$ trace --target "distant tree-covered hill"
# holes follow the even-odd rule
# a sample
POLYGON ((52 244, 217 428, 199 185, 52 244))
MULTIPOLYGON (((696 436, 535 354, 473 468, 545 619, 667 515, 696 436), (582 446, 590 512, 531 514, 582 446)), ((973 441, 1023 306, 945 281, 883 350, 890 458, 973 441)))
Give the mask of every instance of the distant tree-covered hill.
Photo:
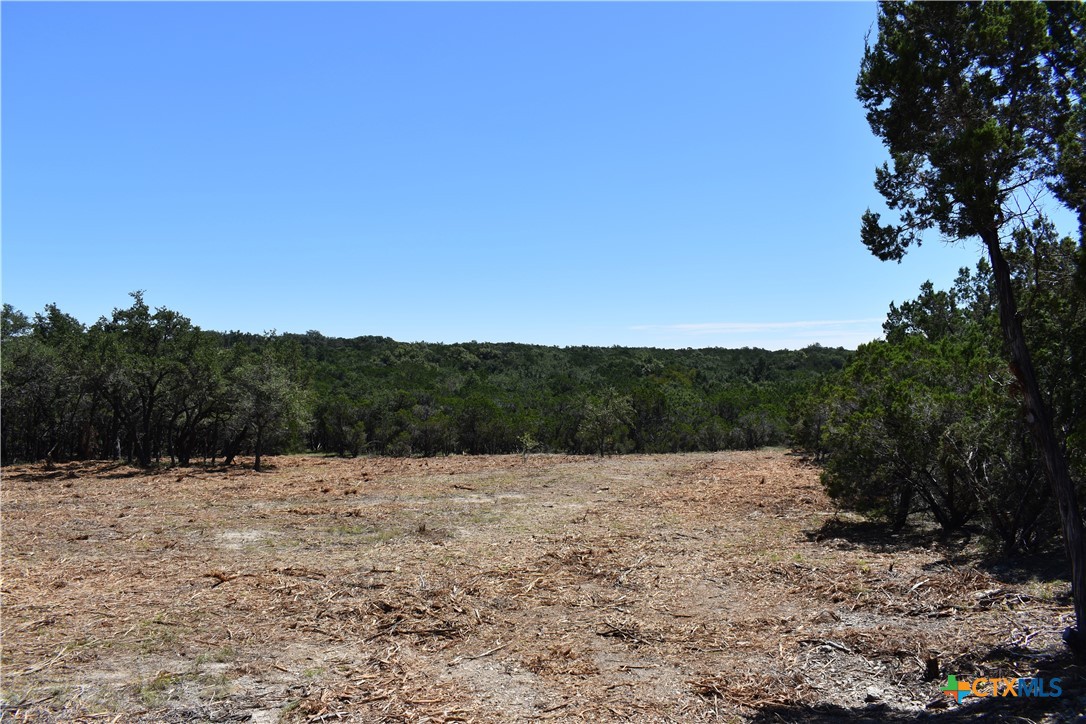
POLYGON ((841 369, 851 356, 846 350, 812 347, 799 351, 772 352, 756 349, 693 349, 681 350, 584 347, 562 348, 507 343, 407 344, 381 338, 333 339, 311 335, 284 335, 283 342, 294 345, 309 374, 308 383, 316 398, 308 442, 311 448, 344 452, 359 442, 353 431, 364 430, 367 449, 393 454, 482 453, 511 452, 535 443, 544 449, 574 452, 668 452, 754 447, 785 442, 789 404, 828 372, 841 369))
POLYGON ((3 461, 121 456, 145 464, 166 460, 185 464, 197 457, 232 460, 237 454, 309 450, 343 454, 427 455, 545 450, 577 453, 670 452, 756 447, 787 442, 790 412, 830 373, 843 369, 853 353, 815 345, 799 351, 571 347, 563 348, 511 343, 407 344, 383 337, 329 338, 318 333, 271 335, 202 331, 179 313, 163 308, 151 310, 137 292, 129 309, 118 309, 88 328, 52 305, 31 318, 5 304, 3 315, 3 461))

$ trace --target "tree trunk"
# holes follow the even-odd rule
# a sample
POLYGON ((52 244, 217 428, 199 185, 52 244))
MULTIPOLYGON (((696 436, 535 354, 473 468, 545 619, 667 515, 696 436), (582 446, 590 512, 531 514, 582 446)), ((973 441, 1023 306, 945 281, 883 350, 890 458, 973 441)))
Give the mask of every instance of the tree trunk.
POLYGON ((898 495, 891 523, 891 529, 895 532, 900 532, 906 526, 911 508, 914 486, 908 482, 899 484, 898 495))
POLYGON ((1000 323, 1010 356, 1010 367, 1017 380, 1027 424, 1043 463, 1043 468, 1058 502, 1065 544, 1072 568, 1071 584, 1077 626, 1064 632, 1064 638, 1078 660, 1086 660, 1086 541, 1081 511, 1066 459, 1053 431, 1052 417, 1042 397, 1023 332, 1011 282, 1010 271, 995 231, 991 230, 981 234, 990 258, 999 302, 1000 323))
POLYGON ((261 472, 261 452, 263 432, 263 428, 258 425, 257 430, 255 446, 255 459, 254 468, 256 472, 261 472))
POLYGON ((241 429, 237 435, 233 437, 229 437, 224 445, 223 455, 224 457, 224 465, 233 465, 235 458, 241 449, 241 445, 248 433, 248 426, 241 429))
POLYGON ((150 467, 154 454, 154 442, 152 438, 153 395, 149 395, 149 401, 144 401, 140 424, 141 435, 139 435, 137 453, 140 466, 146 468, 150 467))
POLYGON ((196 435, 190 424, 187 421, 185 425, 174 437, 172 448, 172 452, 176 454, 178 465, 185 467, 190 466, 193 451, 195 447, 196 439, 196 435))

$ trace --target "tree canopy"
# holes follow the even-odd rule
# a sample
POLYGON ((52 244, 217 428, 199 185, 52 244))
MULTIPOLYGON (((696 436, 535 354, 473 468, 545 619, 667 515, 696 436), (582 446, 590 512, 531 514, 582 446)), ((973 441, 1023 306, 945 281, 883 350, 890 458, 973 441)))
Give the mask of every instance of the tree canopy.
POLYGON ((1086 6, 1079 3, 991 2, 979 3, 909 3, 881 2, 876 43, 867 47, 861 66, 857 94, 873 132, 884 141, 892 160, 876 170, 876 188, 899 217, 896 223, 881 224, 881 215, 868 210, 863 219, 862 240, 879 258, 898 260, 933 227, 949 240, 997 235, 1006 225, 1035 217, 1045 192, 1052 191, 1070 203, 1080 188, 1066 172, 1079 169, 1083 162, 1081 93, 1084 63, 1082 31, 1086 18, 1086 6))
MULTIPOLYGON (((990 266, 982 259, 975 270, 962 269, 954 286, 943 291, 926 282, 915 299, 891 306, 884 328, 885 340, 862 345, 841 376, 827 379, 819 407, 809 406, 805 415, 821 419, 820 438, 805 440, 808 447, 818 444, 827 454, 822 478, 830 495, 841 505, 887 521, 894 529, 916 520, 930 520, 948 534, 967 527, 980 530, 1002 554, 1047 551, 1058 540, 1059 515, 1038 454, 1016 400, 1007 391, 1017 383, 1003 358, 1003 342, 993 298, 990 266)), ((1069 237, 1059 238, 1050 224, 1019 233, 1008 252, 1016 294, 1027 311, 1025 332, 1038 361, 1039 382, 1052 406, 1056 428, 1060 430, 1074 478, 1081 484, 1086 475, 1086 374, 1074 352, 1086 346, 1086 299, 1074 293, 1075 244, 1069 237)))
POLYGON ((862 242, 881 260, 898 260, 932 228, 949 240, 980 239, 990 261, 1000 325, 1028 427, 1058 503, 1071 564, 1077 626, 1067 631, 1067 640, 1079 657, 1086 659, 1086 537, 1076 490, 1070 475, 1063 442, 1053 423, 1052 412, 1042 390, 1026 338, 1005 249, 1014 234, 1042 221, 1045 197, 1054 197, 1082 215, 1083 113, 1081 93, 1086 66, 1081 34, 1086 21, 1086 4, 1070 3, 1004 2, 942 3, 879 3, 877 42, 867 46, 860 68, 857 94, 873 132, 883 140, 892 160, 876 170, 875 187, 899 218, 888 224, 869 209, 862 218, 862 242))
POLYGON ((53 306, 31 318, 7 306, 4 311, 2 448, 5 462, 53 458, 122 457, 143 465, 164 461, 186 465, 198 458, 234 460, 238 455, 307 450, 344 455, 372 454, 416 455, 508 453, 535 450, 578 453, 669 452, 755 447, 788 442, 791 414, 797 400, 847 363, 851 352, 816 346, 794 351, 703 349, 559 348, 520 344, 468 342, 460 344, 402 343, 382 337, 328 338, 318 333, 269 335, 203 331, 177 311, 150 308, 138 292, 129 305, 87 327, 53 306))

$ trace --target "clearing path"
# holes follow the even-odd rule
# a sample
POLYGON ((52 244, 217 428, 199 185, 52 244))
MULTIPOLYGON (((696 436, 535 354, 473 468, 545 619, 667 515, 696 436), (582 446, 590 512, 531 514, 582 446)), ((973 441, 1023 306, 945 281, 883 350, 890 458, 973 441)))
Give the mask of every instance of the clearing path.
POLYGON ((1069 720, 1085 708, 1081 669, 1068 665, 1059 638, 1071 615, 1065 582, 1001 578, 970 563, 955 544, 918 546, 904 540, 870 540, 870 526, 835 517, 812 465, 782 451, 597 458, 544 455, 415 459, 275 457, 268 472, 198 467, 151 472, 104 463, 8 468, 3 473, 2 719, 16 721, 677 721, 813 721, 957 720, 982 713, 993 719, 1069 720), (1062 698, 952 702, 939 691, 948 676, 1063 676, 1062 698))

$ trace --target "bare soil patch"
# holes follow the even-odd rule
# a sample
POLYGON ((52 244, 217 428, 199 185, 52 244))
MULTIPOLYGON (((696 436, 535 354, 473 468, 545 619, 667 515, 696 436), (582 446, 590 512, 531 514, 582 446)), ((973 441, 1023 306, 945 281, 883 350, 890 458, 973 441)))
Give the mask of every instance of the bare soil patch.
POLYGON ((174 468, 151 473, 104 463, 4 469, 2 499, 2 719, 16 721, 757 721, 1014 720, 1073 721, 1086 707, 1081 668, 1069 664, 1059 634, 1071 622, 1066 582, 1017 570, 1013 575, 983 566, 962 540, 940 543, 872 536, 867 526, 835 514, 819 486, 817 469, 782 451, 598 458, 547 455, 421 459, 275 458, 264 474, 238 468, 174 468), (947 676, 1061 676, 1065 695, 1048 699, 968 699, 956 705, 939 691, 947 676))

